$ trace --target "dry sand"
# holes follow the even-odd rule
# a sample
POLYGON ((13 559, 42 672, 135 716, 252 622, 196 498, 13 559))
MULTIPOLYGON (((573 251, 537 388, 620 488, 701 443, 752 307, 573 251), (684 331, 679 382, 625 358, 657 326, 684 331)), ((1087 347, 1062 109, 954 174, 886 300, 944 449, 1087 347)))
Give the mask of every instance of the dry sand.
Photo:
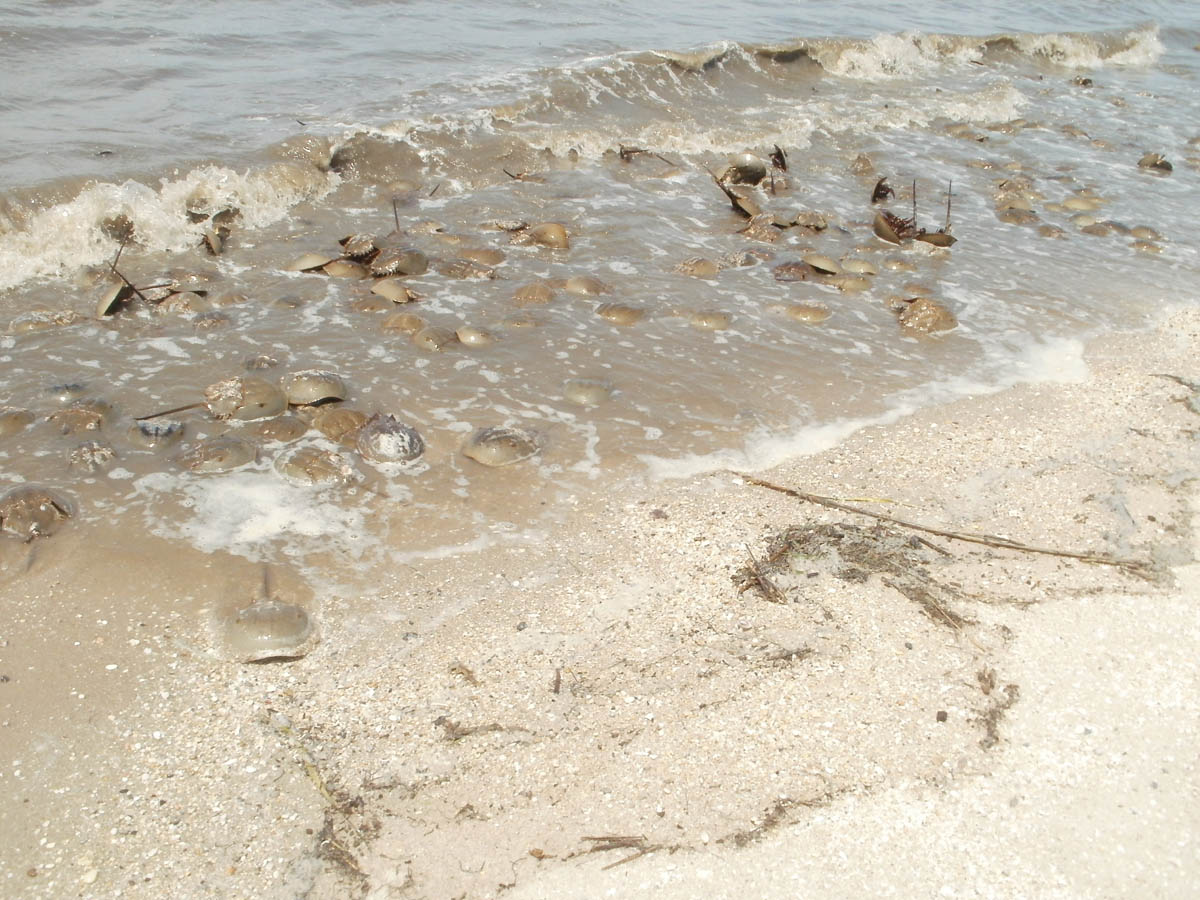
POLYGON ((866 428, 835 447, 755 476, 945 531, 988 533, 1043 547, 1099 553, 1146 563, 1136 570, 951 540, 801 501, 725 473, 646 485, 620 497, 575 497, 555 533, 469 555, 397 567, 318 598, 323 640, 305 659, 239 666, 215 655, 194 610, 227 610, 254 567, 238 559, 184 552, 149 539, 64 533, 28 551, 8 541, 1 554, 5 610, 0 661, 0 784, 3 794, 0 894, 13 897, 370 897, 1189 896, 1200 882, 1200 684, 1200 575, 1196 525, 1200 394, 1158 372, 1200 382, 1200 312, 1178 312, 1153 334, 1110 337, 1088 348, 1086 380, 1019 387, 923 411, 888 427, 866 428), (745 574, 752 553, 774 590, 745 574))

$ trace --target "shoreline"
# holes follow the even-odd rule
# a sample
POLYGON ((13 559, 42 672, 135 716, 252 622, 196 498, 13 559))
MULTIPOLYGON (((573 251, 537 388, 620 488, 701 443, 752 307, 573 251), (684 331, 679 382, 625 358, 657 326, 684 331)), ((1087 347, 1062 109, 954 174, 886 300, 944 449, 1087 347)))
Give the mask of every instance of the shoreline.
POLYGON ((18 595, 5 637, 0 749, 18 764, 0 780, 19 801, 5 815, 3 893, 13 896, 373 897, 772 896, 784 891, 831 895, 1179 895, 1200 875, 1194 847, 1200 821, 1187 802, 1200 785, 1197 673, 1197 414, 1180 402, 1190 390, 1156 372, 1200 382, 1200 310, 1180 310, 1150 334, 1111 336, 1088 345, 1086 381, 1028 384, 919 411, 893 424, 864 428, 827 450, 791 460, 755 476, 944 531, 997 534, 1026 544, 1151 560, 1154 580, 1109 567, 946 540, 796 501, 726 473, 648 484, 624 497, 582 498, 551 542, 510 546, 373 573, 361 597, 323 599, 323 641, 302 660, 249 667, 213 658, 179 609, 181 592, 221 600, 220 572, 244 562, 112 544, 110 572, 6 568, 18 595), (779 551, 779 565, 765 573, 785 602, 743 571, 779 551), (119 604, 130 566, 139 567, 141 599, 119 604))

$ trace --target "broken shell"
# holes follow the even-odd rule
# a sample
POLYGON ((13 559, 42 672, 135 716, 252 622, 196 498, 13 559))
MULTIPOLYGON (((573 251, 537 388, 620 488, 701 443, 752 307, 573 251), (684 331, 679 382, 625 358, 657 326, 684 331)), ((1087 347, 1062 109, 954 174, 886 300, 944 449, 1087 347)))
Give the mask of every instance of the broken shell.
POLYGON ((294 259, 283 268, 287 271, 310 272, 321 268, 340 257, 336 255, 312 252, 308 252, 294 259))
POLYGON ((412 343, 423 349, 438 352, 445 350, 451 345, 458 342, 457 334, 450 329, 438 326, 426 326, 412 335, 412 343))
POLYGON ((50 536, 60 527, 63 522, 74 514, 73 504, 63 496, 37 485, 27 484, 12 489, 0 496, 0 533, 11 535, 27 542, 39 537, 50 536))
POLYGON ((356 473, 353 465, 339 454, 310 445, 305 445, 281 454, 275 461, 274 468, 288 482, 297 486, 322 486, 345 485, 356 479, 356 473))
POLYGON ((246 433, 260 438, 265 441, 273 441, 283 443, 291 443, 303 436, 308 430, 308 425, 295 416, 285 415, 259 421, 247 429, 246 433))
POLYGON ((635 324, 644 317, 644 310, 617 303, 606 303, 597 307, 595 311, 601 317, 615 324, 627 326, 635 324))
POLYGON ((539 449, 534 435, 520 428, 499 426, 480 428, 467 441, 462 450, 463 454, 479 463, 491 467, 499 467, 515 463, 533 456, 539 449))
POLYGON ((416 314, 405 312, 397 312, 385 318, 381 324, 381 330, 388 333, 411 334, 424 329, 427 325, 426 320, 416 314))
POLYGON ((514 294, 514 302, 519 306, 543 305, 554 299, 554 292, 549 286, 542 282, 534 282, 520 287, 514 294))
POLYGON ((0 407, 0 438, 9 436, 18 433, 34 422, 36 417, 31 411, 13 407, 0 407))
POLYGON ((591 276, 572 276, 565 281, 563 289, 572 294, 581 295, 593 295, 608 294, 609 287, 599 280, 591 276))
POLYGON ((176 457, 176 462, 185 469, 198 474, 209 474, 226 472, 254 461, 257 456, 257 448, 253 443, 237 437, 229 436, 222 436, 200 441, 188 450, 176 457))
POLYGON ((313 405, 328 401, 345 399, 348 390, 341 377, 327 370, 309 369, 288 374, 281 379, 281 385, 289 405, 313 405))
POLYGON ((321 406, 313 415, 311 425, 319 432, 336 443, 349 447, 354 445, 359 431, 369 418, 364 412, 339 406, 321 406))
POLYGON ((252 376, 231 378, 211 385, 205 390, 205 401, 211 415, 218 419, 235 419, 245 421, 275 416, 286 410, 288 402, 283 390, 275 384, 252 376))
POLYGON ((528 229, 525 233, 530 241, 539 245, 553 249, 569 249, 569 234, 565 226, 559 223, 541 223, 528 229))
POLYGON ((699 311, 692 314, 689 318, 689 324, 693 327, 702 330, 717 331, 727 329, 731 323, 731 316, 727 313, 720 311, 699 311))
POLYGON ((419 250, 412 248, 400 248, 383 249, 370 264, 370 274, 377 276, 387 276, 392 275, 415 276, 422 275, 428 270, 429 262, 427 256, 419 250))
POLYGON ((457 329, 455 333, 458 339, 462 344, 473 347, 478 347, 487 346, 495 342, 494 336, 486 330, 471 326, 464 326, 457 329))
POLYGON ((165 448, 178 442, 184 433, 185 427, 183 423, 175 420, 154 419, 133 423, 126 434, 130 443, 142 449, 153 450, 165 448))
POLYGON ((399 421, 392 415, 374 414, 360 430, 356 442, 359 453, 366 459, 378 462, 391 462, 406 463, 417 459, 424 453, 425 445, 419 433, 414 428, 399 421))
POLYGON ((743 153, 731 159, 720 179, 736 184, 759 184, 766 176, 767 170, 765 161, 750 153, 743 153))
POLYGON ((88 473, 92 473, 109 465, 116 456, 115 450, 108 444, 96 441, 88 441, 81 444, 70 453, 67 466, 73 471, 88 473))
POLYGON ((564 383, 563 392, 564 400, 583 406, 595 406, 609 399, 613 391, 613 387, 609 382, 599 379, 588 379, 569 379, 564 383))
POLYGON ((234 657, 241 662, 260 662, 272 659, 295 659, 304 655, 304 648, 312 633, 312 624, 309 616, 301 607, 274 601, 260 601, 237 612, 225 628, 225 640, 234 657))

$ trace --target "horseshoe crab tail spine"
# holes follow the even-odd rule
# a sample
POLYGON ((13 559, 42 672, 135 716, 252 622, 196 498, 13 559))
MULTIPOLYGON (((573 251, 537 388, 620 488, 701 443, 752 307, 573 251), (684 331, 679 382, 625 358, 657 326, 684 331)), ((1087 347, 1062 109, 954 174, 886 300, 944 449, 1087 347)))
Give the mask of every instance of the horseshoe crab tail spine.
POLYGON ((944 231, 949 233, 951 221, 951 203, 953 182, 951 178, 949 182, 947 193, 946 216, 944 231))
POLYGON ((135 422, 145 421, 176 413, 198 408, 204 405, 203 403, 194 403, 190 404, 158 412, 151 414, 134 418, 135 422))
POLYGON ((400 224, 398 210, 398 199, 393 196, 392 203, 393 213, 396 231, 400 232, 400 224))

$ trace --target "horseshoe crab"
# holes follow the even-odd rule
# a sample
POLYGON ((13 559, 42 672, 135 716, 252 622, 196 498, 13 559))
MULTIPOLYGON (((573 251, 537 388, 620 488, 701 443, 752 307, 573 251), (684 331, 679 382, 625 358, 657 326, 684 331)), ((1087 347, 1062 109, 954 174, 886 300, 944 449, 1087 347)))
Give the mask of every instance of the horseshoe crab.
POLYGON ((1161 154, 1152 152, 1148 152, 1139 159, 1138 166, 1141 168, 1147 169, 1158 174, 1170 174, 1173 170, 1173 165, 1161 154))
POLYGON ((413 334, 420 331, 426 327, 428 323, 421 317, 413 313, 403 312, 397 312, 384 319, 380 326, 381 330, 388 333, 403 334, 413 334))
POLYGON ((311 419, 311 426, 323 435, 336 443, 349 447, 354 445, 358 432, 368 420, 368 416, 363 412, 338 406, 323 406, 317 408, 311 419))
POLYGON ((286 410, 289 400, 280 387, 263 379, 247 376, 231 378, 211 385, 205 390, 205 403, 210 413, 217 419, 233 419, 245 421, 275 416, 286 410))
POLYGON ((399 421, 393 415, 377 413, 370 418, 357 433, 357 451, 366 459, 377 462, 393 462, 406 463, 417 459, 423 454, 425 447, 424 441, 416 429, 399 421))
POLYGON ((157 419, 134 422, 127 432, 127 439, 137 447, 148 450, 155 450, 167 447, 176 443, 182 438, 185 428, 184 423, 174 420, 157 419))
POLYGON ((330 263, 341 258, 340 256, 326 253, 309 252, 301 255, 293 260, 284 267, 284 271, 309 272, 319 270, 330 263))
POLYGON ((69 455, 68 466, 72 471, 87 473, 93 473, 108 466, 117 456, 111 445, 97 441, 86 441, 74 449, 69 455))
POLYGON ((309 445, 305 445, 284 453, 277 458, 274 465, 275 470, 288 482, 297 486, 341 486, 355 480, 356 474, 352 463, 336 453, 309 445))
POLYGON ((103 427, 112 411, 110 406, 103 400, 94 399, 76 401, 69 406, 52 414, 48 420, 65 435, 78 433, 84 431, 98 431, 103 427))
POLYGON ((490 467, 506 466, 529 458, 538 452, 539 448, 535 437, 532 433, 516 427, 494 426, 479 429, 469 437, 462 450, 463 454, 477 462, 490 467))
POLYGON ((489 332, 483 329, 472 326, 463 326, 456 329, 455 333, 459 342, 467 346, 474 347, 481 347, 490 345, 495 342, 495 337, 489 332))
POLYGON ((580 379, 570 379, 565 382, 563 388, 564 399, 581 406, 596 406, 608 400, 612 395, 613 387, 610 383, 601 379, 594 379, 582 378, 580 379))
POLYGON ((451 345, 459 342, 456 333, 450 329, 438 326, 429 326, 421 329, 413 334, 412 339, 413 343, 423 349, 438 352, 445 350, 451 345))
POLYGON ((591 276, 572 276, 564 282, 563 287, 568 293, 585 296, 605 294, 609 293, 609 287, 598 279, 591 276))
POLYGON ((308 430, 308 425, 297 417, 288 415, 285 415, 259 421, 247 431, 265 441, 276 441, 282 443, 291 443, 303 436, 308 430))
POLYGON ((419 299, 418 295, 406 286, 400 278, 394 277, 387 277, 376 281, 371 288, 371 292, 390 301, 395 304, 404 304, 419 299))
POLYGON ((0 438, 9 436, 18 433, 34 422, 36 418, 32 412, 28 410, 8 406, 0 408, 0 438))
POLYGON ((742 153, 730 160, 728 165, 720 177, 720 180, 735 184, 745 184, 756 185, 766 177, 767 173, 766 162, 751 153, 742 153))
POLYGON ((345 399, 348 392, 345 383, 340 376, 327 370, 309 369, 288 374, 281 379, 281 386, 286 396, 287 403, 294 406, 315 405, 325 402, 345 399))
POLYGON ((429 264, 427 256, 417 249, 397 247, 383 250, 374 258, 369 267, 371 274, 378 277, 397 275, 412 276, 418 276, 423 274, 428 270, 429 264))
POLYGON ((238 611, 225 627, 225 642, 239 662, 262 662, 275 659, 279 660, 294 659, 305 656, 305 647, 313 633, 312 621, 306 611, 298 606, 264 598, 238 611))
POLYGON ((958 323, 951 311, 936 301, 921 297, 901 300, 898 310, 900 324, 906 329, 931 334, 949 331, 957 327, 958 323))
POLYGON ((178 456, 176 462, 185 469, 197 474, 210 474, 227 472, 254 461, 257 457, 257 448, 252 442, 233 436, 221 436, 200 441, 191 448, 178 456))
POLYGON ((514 294, 513 300, 517 306, 522 307, 546 304, 553 300, 555 295, 553 289, 543 282, 535 282, 519 287, 514 294))
POLYGON ((23 485, 12 489, 0 496, 0 533, 11 535, 27 542, 39 537, 49 536, 56 532, 63 522, 74 515, 73 504, 63 496, 36 485, 23 485))
POLYGON ((597 307, 595 311, 597 315, 617 325, 627 326, 635 324, 644 317, 644 310, 617 303, 606 303, 597 307))
POLYGON ((705 310, 693 313, 689 318, 689 324, 693 327, 701 330, 718 331, 728 328, 733 318, 727 313, 720 311, 705 310))
POLYGON ((363 260, 376 252, 377 248, 375 238, 371 235, 358 233, 342 238, 338 243, 342 246, 346 257, 355 260, 363 260))
POLYGON ((438 261, 437 271, 447 277, 461 280, 472 279, 495 279, 498 275, 494 267, 477 262, 471 259, 460 257, 456 257, 451 259, 438 261))
POLYGON ((710 279, 717 276, 721 268, 719 263, 704 257, 694 256, 686 259, 677 264, 673 270, 677 273, 699 278, 710 279))
POLYGON ((569 249, 570 239, 566 227, 560 223, 541 223, 514 234, 510 240, 516 244, 525 244, 532 243, 552 249, 569 249))

